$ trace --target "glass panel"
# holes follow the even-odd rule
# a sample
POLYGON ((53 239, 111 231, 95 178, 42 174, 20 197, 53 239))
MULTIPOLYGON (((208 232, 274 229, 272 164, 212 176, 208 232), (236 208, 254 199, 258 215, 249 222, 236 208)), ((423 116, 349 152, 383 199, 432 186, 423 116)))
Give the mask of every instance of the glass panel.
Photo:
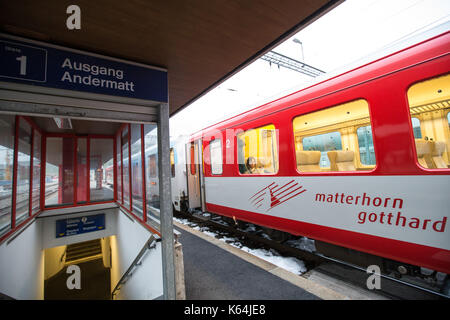
POLYGON ((223 170, 222 165, 223 167, 222 156, 222 151, 221 140, 217 139, 210 142, 211 165, 211 170, 212 174, 222 174, 223 170))
POLYGON ((303 150, 308 151, 321 151, 320 163, 320 167, 330 167, 330 162, 326 152, 333 150, 342 150, 341 136, 339 132, 331 132, 329 133, 313 136, 303 138, 303 150))
POLYGON ((417 83, 410 87, 407 93, 409 104, 417 157, 418 162, 421 167, 429 169, 448 169, 450 162, 450 133, 449 122, 450 100, 450 74, 417 83))
POLYGON ((366 126, 364 127, 359 127, 357 130, 358 141, 360 157, 360 160, 363 165, 375 165, 376 162, 375 157, 371 126, 366 126))
POLYGON ((31 148, 31 135, 32 129, 28 122, 22 118, 20 118, 19 123, 18 155, 17 182, 16 205, 16 226, 22 221, 25 220, 29 212, 30 190, 30 170, 31 148))
POLYGON ((40 185, 41 179, 40 181, 41 169, 41 134, 36 130, 34 130, 33 153, 33 173, 32 186, 33 184, 32 191, 32 213, 34 214, 40 210, 40 185))
POLYGON ((132 208, 133 212, 142 218, 143 216, 143 198, 142 183, 142 179, 141 140, 141 124, 131 124, 131 155, 132 159, 131 163, 132 175, 132 199, 133 203, 132 208))
POLYGON ((266 126, 249 130, 243 133, 239 133, 237 137, 238 141, 238 160, 240 173, 247 174, 272 174, 278 172, 278 157, 276 133, 275 125, 268 125, 266 126), (244 164, 239 162, 244 161, 244 164))
POLYGON ((157 126, 152 124, 144 124, 145 159, 146 189, 147 219, 149 221, 154 220, 159 221, 159 213, 155 209, 155 208, 159 209, 160 206, 159 201, 159 187, 158 156, 157 133, 157 126))
POLYGON ((376 163, 375 153, 374 153, 372 132, 370 124, 369 106, 366 100, 361 99, 331 107, 296 117, 293 122, 294 136, 296 155, 297 169, 302 172, 346 171, 369 170, 373 168, 376 163))
POLYGON ((46 157, 45 206, 61 204, 73 204, 73 177, 74 145, 73 138, 48 137, 46 145, 46 157))
POLYGON ((122 132, 122 143, 121 141, 122 146, 123 168, 122 167, 123 178, 122 183, 123 181, 123 202, 126 207, 129 208, 130 204, 130 199, 129 176, 129 150, 128 129, 128 125, 122 132))
POLYGON ((418 118, 414 117, 411 118, 413 130, 413 134, 416 139, 421 139, 422 137, 420 124, 420 120, 418 118))
POLYGON ((11 221, 12 188, 13 172, 14 143, 15 123, 15 116, 9 115, 0 115, 0 234, 6 232, 10 229, 11 221))
POLYGON ((77 203, 83 203, 87 202, 87 183, 88 185, 87 176, 87 138, 78 138, 77 141, 77 203))
POLYGON ((106 183, 106 171, 112 169, 113 163, 113 139, 104 139, 90 138, 90 159, 89 163, 90 177, 90 202, 113 200, 114 196, 113 187, 106 183))
POLYGON ((119 133, 120 134, 116 137, 116 141, 117 161, 117 202, 122 203, 122 172, 121 149, 121 134, 119 133))

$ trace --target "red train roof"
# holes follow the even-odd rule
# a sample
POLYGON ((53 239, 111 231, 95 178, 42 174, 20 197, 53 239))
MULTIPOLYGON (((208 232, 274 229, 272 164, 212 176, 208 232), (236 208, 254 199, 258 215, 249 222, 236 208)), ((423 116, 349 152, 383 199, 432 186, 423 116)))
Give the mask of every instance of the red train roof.
POLYGON ((213 130, 222 130, 235 127, 245 122, 266 116, 266 115, 325 96, 365 82, 373 80, 383 76, 414 65, 449 53, 450 43, 450 30, 441 34, 365 64, 342 73, 272 101, 244 112, 195 132, 190 137, 190 141, 195 140, 213 130))

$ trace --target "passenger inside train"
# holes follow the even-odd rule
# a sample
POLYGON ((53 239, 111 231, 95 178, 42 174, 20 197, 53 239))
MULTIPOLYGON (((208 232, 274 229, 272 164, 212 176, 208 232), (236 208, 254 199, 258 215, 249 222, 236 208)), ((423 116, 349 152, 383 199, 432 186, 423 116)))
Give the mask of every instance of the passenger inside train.
POLYGON ((246 171, 243 173, 252 174, 259 174, 264 172, 261 172, 260 168, 257 168, 257 166, 256 159, 253 157, 248 157, 246 161, 246 171))

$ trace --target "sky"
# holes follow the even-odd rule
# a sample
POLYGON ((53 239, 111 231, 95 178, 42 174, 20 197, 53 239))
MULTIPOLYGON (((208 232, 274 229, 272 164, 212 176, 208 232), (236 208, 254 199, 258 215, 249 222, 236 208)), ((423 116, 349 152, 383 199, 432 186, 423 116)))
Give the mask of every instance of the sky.
MULTIPOLYGON (((366 58, 372 53, 413 34, 450 21, 450 0, 347 0, 273 49, 273 51, 303 62, 326 72, 325 76, 338 70, 345 71, 352 64, 358 66, 358 60, 366 58), (294 42, 294 38, 298 39, 302 44, 294 42)), ((186 136, 227 118, 306 87, 314 79, 301 73, 277 66, 260 59, 254 62, 170 118, 170 137, 186 136)))

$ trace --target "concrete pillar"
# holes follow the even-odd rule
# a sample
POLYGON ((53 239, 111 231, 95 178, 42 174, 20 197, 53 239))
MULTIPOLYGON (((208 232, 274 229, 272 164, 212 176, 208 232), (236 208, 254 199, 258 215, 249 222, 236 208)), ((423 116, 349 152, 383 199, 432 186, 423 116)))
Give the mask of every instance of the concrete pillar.
POLYGON ((160 216, 162 244, 163 281, 164 295, 164 299, 169 300, 175 300, 176 296, 175 279, 174 250, 173 221, 173 216, 171 196, 171 178, 170 155, 169 113, 169 104, 162 104, 159 109, 158 128, 158 149, 159 171, 159 184, 160 206, 160 216))

